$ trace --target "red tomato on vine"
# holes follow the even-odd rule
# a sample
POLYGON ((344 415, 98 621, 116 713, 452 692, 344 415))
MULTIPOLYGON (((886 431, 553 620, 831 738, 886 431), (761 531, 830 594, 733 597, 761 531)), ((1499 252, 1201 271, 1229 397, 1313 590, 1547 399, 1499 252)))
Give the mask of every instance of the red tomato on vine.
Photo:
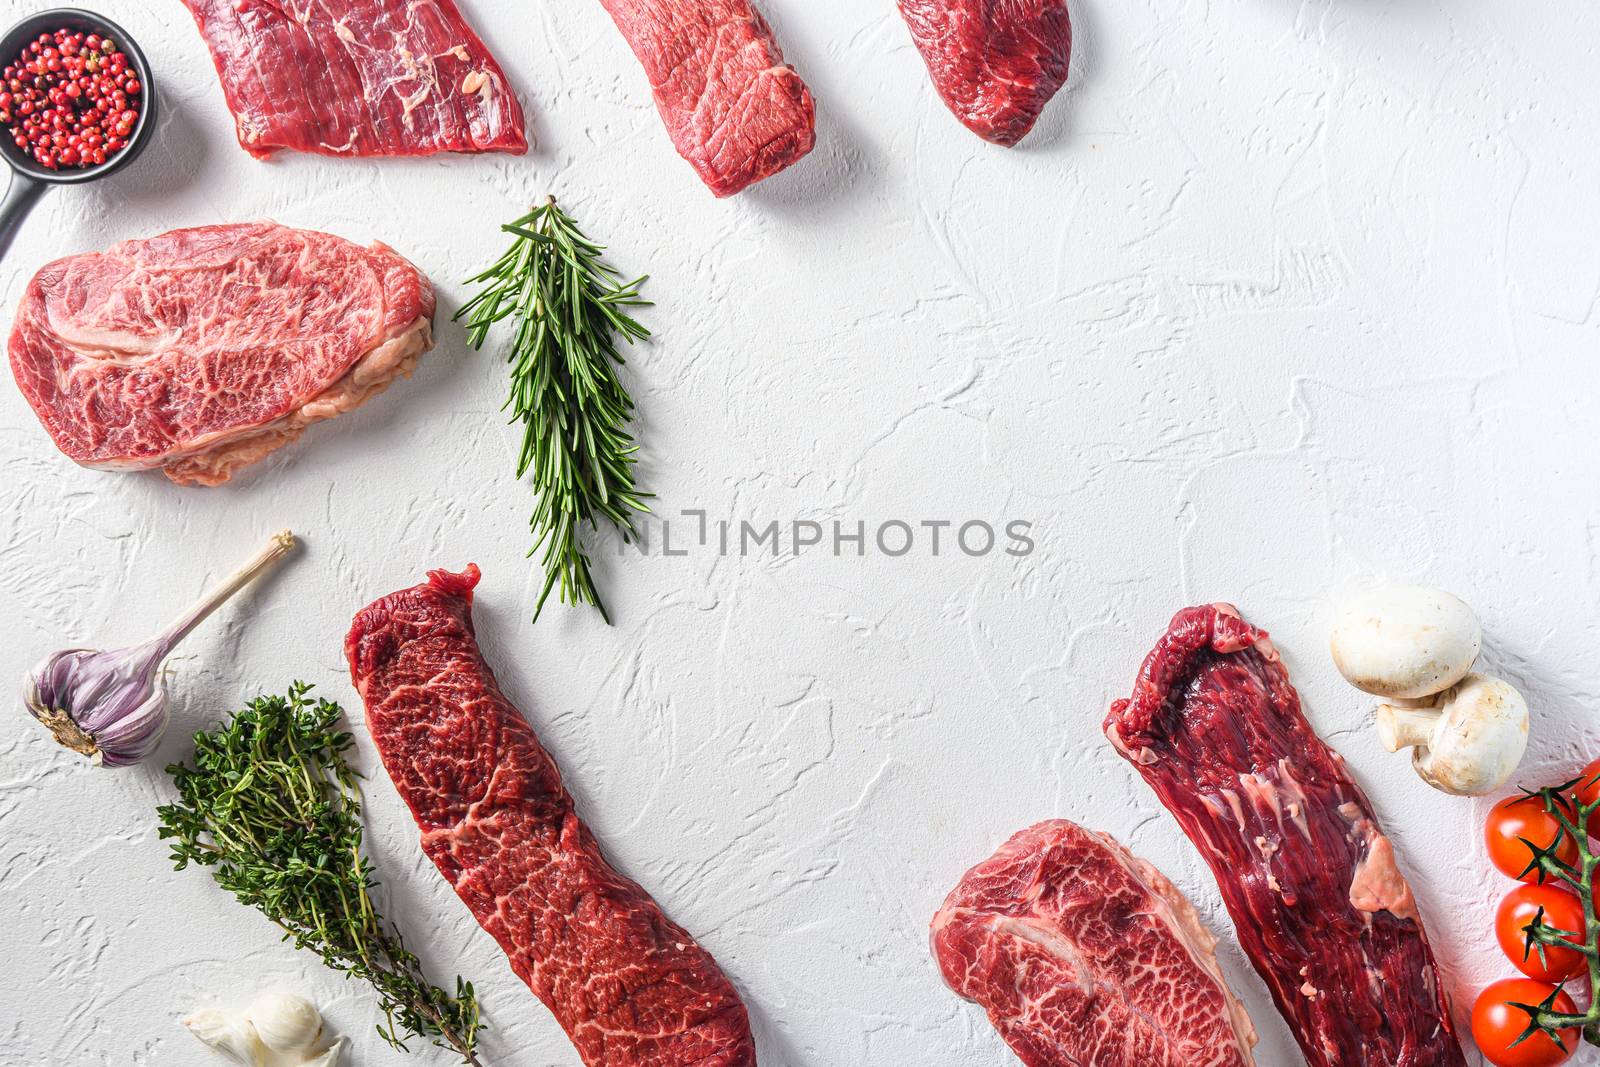
MULTIPOLYGON (((1552 880, 1536 865, 1534 848, 1553 851, 1554 856, 1565 864, 1574 865, 1578 858, 1578 846, 1556 817, 1546 810, 1543 798, 1537 794, 1508 797, 1494 805, 1487 818, 1485 826, 1485 841, 1491 861, 1502 873, 1525 882, 1540 883, 1552 880)), ((1569 819, 1575 814, 1568 808, 1569 819)))
POLYGON ((1495 928, 1496 939, 1505 955, 1522 973, 1530 978, 1559 983, 1570 980, 1586 970, 1587 958, 1578 948, 1530 943, 1527 928, 1538 919, 1545 926, 1575 934, 1569 941, 1580 946, 1584 939, 1585 921, 1583 906, 1578 896, 1556 885, 1524 885, 1516 886, 1503 900, 1496 911, 1495 928))
MULTIPOLYGON (((1594 803, 1600 796, 1600 759, 1596 759, 1588 764, 1580 773, 1578 783, 1574 788, 1573 794, 1575 802, 1579 807, 1594 803)), ((1590 837, 1600 839, 1600 808, 1589 816, 1586 828, 1590 837)))
POLYGON ((1571 997, 1554 985, 1527 978, 1499 980, 1484 989, 1474 1004, 1471 1017, 1471 1030, 1480 1050, 1495 1067, 1555 1067, 1568 1061, 1578 1049, 1581 1031, 1576 1027, 1559 1030, 1559 1043, 1544 1031, 1537 1031, 1523 1039, 1530 1023, 1530 1014, 1518 1005, 1539 1006, 1549 1001, 1551 1009, 1563 1013, 1575 1013, 1576 1007, 1571 997))

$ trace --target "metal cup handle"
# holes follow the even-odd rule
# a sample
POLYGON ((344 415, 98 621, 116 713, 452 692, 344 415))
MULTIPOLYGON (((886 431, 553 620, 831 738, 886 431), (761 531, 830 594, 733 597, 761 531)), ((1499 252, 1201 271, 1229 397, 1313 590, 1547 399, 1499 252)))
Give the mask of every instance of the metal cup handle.
POLYGON ((27 215, 49 186, 21 172, 13 171, 9 187, 4 198, 0 203, 0 260, 4 257, 27 215))

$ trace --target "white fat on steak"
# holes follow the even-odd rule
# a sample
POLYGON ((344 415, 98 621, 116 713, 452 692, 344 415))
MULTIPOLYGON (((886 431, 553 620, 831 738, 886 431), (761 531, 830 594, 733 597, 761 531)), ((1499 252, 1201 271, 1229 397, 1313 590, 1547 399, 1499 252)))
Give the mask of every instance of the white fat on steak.
POLYGON ((169 462, 163 470, 176 483, 210 486, 225 483, 238 471, 299 438, 310 425, 352 411, 386 389, 397 378, 409 378, 419 358, 434 346, 430 319, 418 318, 403 333, 368 352, 339 380, 309 402, 242 438, 219 433, 214 444, 203 442, 198 450, 169 462))

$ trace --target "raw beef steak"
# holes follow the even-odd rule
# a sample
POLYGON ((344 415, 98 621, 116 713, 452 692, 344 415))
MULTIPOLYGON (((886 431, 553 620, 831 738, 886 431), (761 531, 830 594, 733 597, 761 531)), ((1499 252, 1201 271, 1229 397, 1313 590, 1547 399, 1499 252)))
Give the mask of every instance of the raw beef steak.
POLYGON ((557 768, 522 715, 503 695, 475 640, 470 601, 480 573, 471 564, 462 574, 433 570, 427 582, 382 598, 358 613, 344 645, 354 682, 366 705, 368 726, 388 774, 419 825, 423 849, 509 958, 513 969, 554 1014, 588 1067, 755 1067, 755 1049, 744 1005, 711 956, 666 916, 642 888, 613 869, 576 813, 557 768))
POLYGON ((211 485, 223 483, 238 469, 299 437, 308 425, 357 407, 410 370, 432 344, 433 288, 417 269, 382 243, 364 249, 332 235, 264 222, 183 229, 51 262, 34 276, 18 309, 8 345, 16 383, 61 451, 81 465, 110 470, 161 468, 176 483, 211 485))
POLYGON ((527 151, 521 108, 499 65, 450 0, 185 0, 212 54, 242 148, 260 158, 284 148, 319 154, 359 156, 404 156, 446 152, 527 151))
POLYGON ((1003 146, 1014 146, 1033 126, 1044 107, 1066 80, 1073 38, 1065 0, 898 0, 899 8, 928 67, 937 92, 957 118, 980 137, 1003 146))
POLYGON ((747 0, 601 0, 648 75, 659 113, 678 152, 692 165, 704 183, 719 197, 731 195, 784 169, 808 153, 814 145, 814 107, 811 94, 794 69, 786 63, 766 22, 747 0))
POLYGON ((983 1005, 997 1030, 1028 1067, 1250 1067, 1256 1034, 1244 1010, 1226 984, 1214 954, 1215 940, 1200 924, 1192 906, 1164 876, 1109 837, 1064 820, 1042 822, 1015 835, 991 857, 966 873, 932 921, 932 946, 944 978, 959 995, 983 1005))
POLYGON ((1210 865, 1244 948, 1299 1042, 1310 1067, 1461 1067, 1465 1063, 1416 905, 1367 799, 1336 754, 1314 733, 1301 711, 1298 696, 1267 634, 1245 622, 1231 605, 1215 604, 1181 610, 1145 661, 1131 698, 1113 704, 1104 728, 1112 743, 1138 770, 1210 865))

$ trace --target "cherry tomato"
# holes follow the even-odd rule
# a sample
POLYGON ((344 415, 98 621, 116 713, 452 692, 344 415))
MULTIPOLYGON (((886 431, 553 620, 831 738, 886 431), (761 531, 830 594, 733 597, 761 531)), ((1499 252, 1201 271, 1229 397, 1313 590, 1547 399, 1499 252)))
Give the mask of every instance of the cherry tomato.
POLYGON ((1574 1001, 1564 992, 1557 992, 1557 986, 1527 978, 1499 980, 1484 989, 1474 1004, 1471 1017, 1471 1030, 1480 1050, 1495 1067, 1555 1067, 1568 1061, 1578 1049, 1581 1031, 1575 1027, 1560 1030, 1560 1045, 1545 1032, 1536 1032, 1524 1040, 1518 1041, 1531 1022, 1528 1013, 1513 1004, 1539 1005, 1555 992, 1554 1010, 1569 1014, 1576 1011, 1574 1001))
MULTIPOLYGON (((1600 798, 1600 758, 1589 763, 1579 774, 1579 783, 1574 789, 1574 800, 1579 806, 1593 803, 1600 798)), ((1589 816, 1586 828, 1589 836, 1595 838, 1600 838, 1600 808, 1589 816)))
POLYGON ((1557 819, 1545 809, 1543 798, 1536 796, 1520 795, 1502 800, 1491 809, 1485 825, 1485 840, 1491 861, 1502 873, 1528 883, 1543 883, 1547 878, 1538 868, 1528 869, 1534 858, 1528 842, 1545 849, 1559 839, 1556 855, 1563 863, 1574 864, 1578 856, 1577 844, 1563 829, 1557 819))
POLYGON ((1508 958, 1524 975, 1542 981, 1560 983, 1570 980, 1586 970, 1586 957, 1577 950, 1558 945, 1529 946, 1525 929, 1539 916, 1545 925, 1577 934, 1572 943, 1583 944, 1584 916, 1581 901, 1576 895, 1555 885, 1525 885, 1513 889, 1502 901, 1497 910, 1494 928, 1497 941, 1508 958))

